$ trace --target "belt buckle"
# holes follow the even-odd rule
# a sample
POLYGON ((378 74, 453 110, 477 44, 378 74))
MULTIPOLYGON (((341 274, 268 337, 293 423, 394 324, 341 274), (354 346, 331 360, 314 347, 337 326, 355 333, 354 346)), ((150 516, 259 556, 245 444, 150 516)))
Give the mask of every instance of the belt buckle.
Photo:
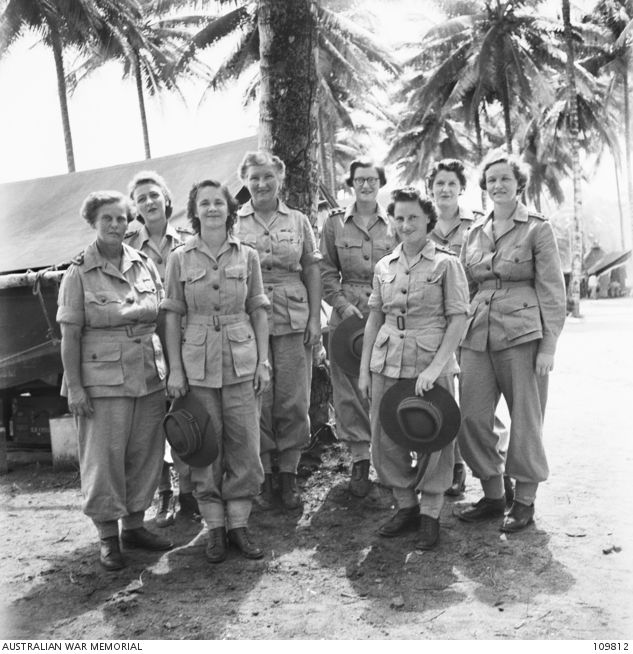
POLYGON ((497 290, 502 288, 502 281, 500 278, 496 278, 495 281, 495 285, 497 290))
POLYGON ((397 328, 402 331, 405 330, 405 324, 404 317, 402 316, 397 316, 397 328))
POLYGON ((134 336, 134 334, 133 330, 134 326, 132 325, 126 325, 125 328, 126 333, 128 337, 130 337, 134 336))

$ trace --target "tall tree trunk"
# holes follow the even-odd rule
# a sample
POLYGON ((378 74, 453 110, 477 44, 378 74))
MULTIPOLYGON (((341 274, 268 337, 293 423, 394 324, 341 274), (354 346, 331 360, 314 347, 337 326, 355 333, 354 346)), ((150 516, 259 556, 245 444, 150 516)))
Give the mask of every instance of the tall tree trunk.
POLYGON ((620 219, 621 241, 621 246, 624 251, 626 248, 626 234, 624 214, 622 204, 622 200, 620 186, 620 177, 619 170, 620 166, 614 156, 614 168, 616 184, 616 188, 618 197, 618 206, 620 219))
POLYGON ((508 154, 512 154, 512 143, 513 137, 512 130, 510 106, 510 97, 507 76, 504 71, 501 81, 501 98, 503 111, 506 145, 508 154))
MULTIPOLYGON (((477 164, 480 165, 483 159, 483 141, 480 117, 478 106, 475 111, 474 118, 476 137, 477 152, 478 160, 477 164)), ((481 190, 481 199, 482 209, 485 213, 487 209, 487 193, 485 190, 481 190)))
POLYGON ((259 0, 258 19, 260 39, 260 60, 261 84, 259 148, 274 152, 285 162, 287 169, 285 191, 288 202, 306 213, 312 223, 316 224, 318 200, 318 110, 317 47, 315 15, 315 0, 259 0))
POLYGON ((75 166, 74 155, 68 108, 67 93, 63 60, 63 52, 61 40, 57 24, 52 19, 48 19, 49 30, 56 70, 58 91, 64 135, 68 172, 75 172, 75 166))
POLYGON ((134 70, 137 93, 139 105, 140 115, 142 126, 145 155, 146 160, 151 158, 148 126, 143 89, 143 84, 140 65, 137 56, 135 59, 135 65, 134 70))
POLYGON ((582 272, 583 238, 582 209, 581 182, 581 171, 579 157, 578 132, 579 131, 578 114, 573 37, 570 15, 570 0, 562 0, 562 8, 564 27, 564 37, 567 57, 566 66, 567 81, 569 97, 571 145, 574 197, 574 213, 572 227, 572 266, 570 283, 568 291, 573 317, 579 317, 580 287, 582 272))
MULTIPOLYGON (((633 148, 633 143, 631 130, 630 94, 629 73, 632 63, 632 56, 629 49, 629 54, 627 58, 627 64, 624 77, 624 107, 625 129, 625 145, 628 193, 629 205, 629 213, 631 232, 631 245, 633 248, 633 168, 631 151, 633 148)), ((624 242, 623 248, 627 247, 624 242)))

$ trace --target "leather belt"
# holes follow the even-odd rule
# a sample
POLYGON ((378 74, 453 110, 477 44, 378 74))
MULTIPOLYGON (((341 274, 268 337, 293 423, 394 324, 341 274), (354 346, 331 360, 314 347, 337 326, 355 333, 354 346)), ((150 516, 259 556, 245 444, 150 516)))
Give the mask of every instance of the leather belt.
POLYGON ((486 280, 479 283, 479 290, 496 290, 504 288, 523 287, 529 287, 534 288, 534 280, 517 280, 513 281, 509 280, 502 280, 497 278, 493 280, 486 280))

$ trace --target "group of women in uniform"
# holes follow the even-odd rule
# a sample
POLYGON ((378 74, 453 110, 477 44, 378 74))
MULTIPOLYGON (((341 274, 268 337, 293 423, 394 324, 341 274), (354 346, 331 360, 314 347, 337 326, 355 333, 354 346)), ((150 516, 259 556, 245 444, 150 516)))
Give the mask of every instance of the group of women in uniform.
POLYGON ((455 513, 468 523, 503 515, 502 530, 517 531, 532 523, 537 486, 549 474, 541 439, 548 377, 565 314, 565 290, 553 230, 543 217, 528 211, 519 199, 527 181, 524 165, 512 156, 496 153, 482 164, 480 184, 494 202, 491 214, 479 218, 458 204, 467 182, 461 161, 437 162, 426 180, 430 199, 413 186, 395 190, 386 211, 376 199, 386 181, 384 169, 368 158, 353 161, 347 181, 355 200, 345 211, 332 211, 324 223, 319 248, 307 217, 280 199, 286 169, 280 158, 260 151, 246 154, 238 173, 252 198, 240 208, 225 186, 211 178, 192 185, 187 208, 192 234, 185 239, 170 227, 171 195, 159 174, 142 172, 129 184, 130 199, 112 191, 90 194, 81 213, 96 231, 96 238, 65 274, 59 298, 65 393, 77 422, 85 513, 93 519, 101 539, 100 563, 108 570, 125 565, 119 543, 152 550, 171 549, 172 542, 144 528, 143 519, 158 486, 160 501, 157 526, 166 526, 175 520, 169 470, 163 462, 165 389, 172 399, 191 393, 207 410, 219 439, 219 457, 208 467, 190 468, 171 453, 178 474, 180 512, 189 517, 202 516, 209 530, 206 559, 220 563, 231 545, 249 559, 264 556, 246 527, 253 502, 269 509, 278 491, 285 509, 294 510, 303 505, 296 474, 302 449, 310 442, 308 415, 313 346, 319 342, 321 297, 332 307, 330 330, 350 316, 367 317, 359 377, 330 361, 338 439, 348 445, 352 460, 349 492, 361 498, 370 493, 370 460, 381 482, 392 490, 399 510, 378 531, 384 537, 420 530, 419 548, 430 549, 438 543, 443 496, 464 491, 466 463, 481 481, 485 497, 455 513), (416 379, 415 392, 422 396, 437 384, 453 394, 458 373, 462 422, 458 441, 429 456, 420 480, 408 450, 387 438, 377 413, 381 398, 399 379, 416 379), (494 414, 503 393, 512 420, 509 438, 494 414), (505 517, 504 473, 516 480, 516 497, 505 517), (125 236, 134 208, 144 226, 125 236))

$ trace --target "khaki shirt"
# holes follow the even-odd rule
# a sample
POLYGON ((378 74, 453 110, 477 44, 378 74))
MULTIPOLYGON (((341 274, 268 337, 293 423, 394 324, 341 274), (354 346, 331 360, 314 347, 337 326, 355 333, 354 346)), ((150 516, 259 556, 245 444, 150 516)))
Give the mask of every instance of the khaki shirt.
POLYGON ((439 245, 449 249, 459 256, 461 251, 462 242, 464 233, 472 226, 473 222, 477 217, 481 217, 480 213, 476 214, 469 210, 460 206, 459 209, 459 222, 453 227, 449 233, 445 235, 440 232, 437 223, 433 230, 429 233, 429 238, 439 245))
POLYGON ((127 245, 146 254, 155 264, 160 276, 161 280, 165 281, 166 267, 170 252, 177 245, 181 244, 183 241, 179 233, 171 224, 167 223, 165 235, 162 238, 158 248, 150 236, 146 226, 143 224, 140 229, 128 232, 125 236, 125 241, 127 245))
MULTIPOLYGON (((468 288, 464 271, 456 256, 440 248, 430 239, 419 254, 409 262, 399 246, 378 263, 375 270, 372 295, 369 300, 369 307, 373 310, 382 311, 386 316, 375 341, 370 362, 370 370, 392 378, 411 378, 420 374, 432 361, 443 340, 447 326, 447 318, 452 315, 466 314, 468 310, 468 288)), ((456 374, 459 370, 454 354, 441 374, 456 374)))
POLYGON ((368 300, 371 295, 373 272, 379 260, 394 249, 398 243, 396 231, 386 211, 379 205, 375 217, 371 219, 366 228, 355 218, 356 203, 345 209, 334 210, 326 219, 323 227, 320 244, 320 250, 323 257, 320 263, 324 298, 336 311, 332 313, 330 324, 331 328, 340 322, 340 315, 351 303, 362 312, 367 311, 368 300))
POLYGON ((182 358, 188 382, 193 385, 216 388, 254 379, 257 362, 257 347, 254 331, 248 315, 258 307, 268 307, 269 302, 263 290, 260 267, 256 250, 241 243, 239 239, 229 235, 216 259, 198 234, 172 251, 167 268, 166 297, 160 308, 186 317, 186 325, 182 342, 182 358))
MULTIPOLYGON (((161 346, 155 331, 159 305, 163 297, 163 287, 155 265, 147 256, 124 244, 120 271, 102 257, 94 242, 86 248, 82 257, 66 271, 61 284, 58 299, 57 322, 82 326, 81 347, 81 372, 83 385, 90 397, 123 396, 140 397, 164 388, 164 383, 159 377, 156 361, 163 362, 161 346)), ((61 393, 67 395, 65 378, 61 393)))
POLYGON ((469 282, 476 290, 470 309, 469 323, 461 346, 477 351, 500 350, 541 338, 539 353, 554 354, 557 340, 562 330, 566 313, 566 296, 564 280, 554 232, 550 223, 542 216, 528 211, 521 203, 500 233, 493 233, 492 213, 476 222, 464 235, 461 257, 469 282))
POLYGON ((276 213, 267 224, 256 216, 250 200, 238 210, 238 222, 236 228, 236 233, 241 241, 255 247, 259 256, 265 293, 271 304, 267 307, 270 336, 304 331, 307 325, 309 314, 308 292, 301 278, 300 274, 304 267, 319 262, 322 256, 317 247, 314 233, 308 219, 302 212, 288 207, 280 200, 276 213))

